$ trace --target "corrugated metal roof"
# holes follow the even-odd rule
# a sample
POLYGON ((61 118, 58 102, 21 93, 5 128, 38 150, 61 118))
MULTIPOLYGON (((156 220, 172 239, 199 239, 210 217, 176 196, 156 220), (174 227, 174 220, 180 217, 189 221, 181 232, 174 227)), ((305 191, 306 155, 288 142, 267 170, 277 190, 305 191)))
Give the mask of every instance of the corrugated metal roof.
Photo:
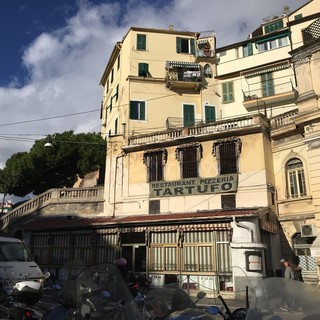
POLYGON ((91 218, 87 217, 83 218, 75 217, 71 219, 66 219, 67 215, 64 217, 45 217, 22 224, 18 227, 30 230, 35 229, 59 229, 63 228, 67 229, 74 228, 85 228, 90 227, 94 228, 99 227, 113 228, 118 227, 147 226, 175 224, 188 223, 208 223, 209 220, 212 224, 216 221, 218 223, 225 222, 229 222, 233 216, 241 217, 256 216, 260 213, 258 209, 243 209, 241 210, 223 210, 187 213, 159 214, 125 216, 111 217, 104 216, 98 217, 96 216, 91 218))

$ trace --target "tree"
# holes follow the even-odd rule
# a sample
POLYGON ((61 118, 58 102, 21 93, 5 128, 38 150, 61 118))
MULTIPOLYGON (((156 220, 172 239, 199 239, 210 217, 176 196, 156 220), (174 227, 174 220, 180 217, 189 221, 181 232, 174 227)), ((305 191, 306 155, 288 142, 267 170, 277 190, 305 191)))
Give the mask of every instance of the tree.
MULTIPOLYGON (((29 152, 23 152, 14 154, 6 162, 5 168, 2 171, 2 175, 6 177, 6 185, 8 193, 23 196, 30 193, 39 194, 51 188, 72 187, 79 177, 83 178, 88 173, 98 170, 100 170, 100 177, 104 177, 105 159, 105 142, 100 135, 93 133, 88 133, 74 134, 73 131, 67 131, 61 134, 50 135, 45 139, 37 140, 32 147, 29 152), (49 141, 53 147, 45 147, 44 144, 49 141)), ((3 184, 0 174, 0 189, 3 184)))

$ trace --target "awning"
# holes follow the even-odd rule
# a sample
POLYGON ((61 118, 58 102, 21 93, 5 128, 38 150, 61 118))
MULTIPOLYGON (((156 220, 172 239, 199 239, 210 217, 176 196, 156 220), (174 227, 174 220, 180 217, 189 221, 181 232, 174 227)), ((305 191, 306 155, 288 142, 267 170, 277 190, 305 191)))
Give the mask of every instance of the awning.
POLYGON ((283 33, 276 35, 261 39, 256 41, 257 44, 263 43, 269 41, 276 39, 286 37, 284 36, 288 36, 288 32, 284 32, 286 33, 283 33))
POLYGON ((262 69, 262 68, 244 72, 242 74, 245 78, 249 78, 261 75, 262 74, 273 72, 281 70, 290 68, 290 64, 288 63, 280 65, 279 65, 267 67, 262 69))
POLYGON ((200 44, 209 44, 209 43, 208 39, 198 39, 197 42, 198 46, 200 44))
POLYGON ((197 63, 186 62, 178 61, 167 61, 166 63, 166 67, 167 69, 177 67, 177 68, 194 69, 200 69, 200 65, 197 63))

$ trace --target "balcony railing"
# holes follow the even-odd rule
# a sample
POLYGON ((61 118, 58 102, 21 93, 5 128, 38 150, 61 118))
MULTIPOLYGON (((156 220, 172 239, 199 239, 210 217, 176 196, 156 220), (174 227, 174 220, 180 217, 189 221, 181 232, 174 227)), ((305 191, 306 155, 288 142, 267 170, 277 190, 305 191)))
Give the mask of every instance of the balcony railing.
POLYGON ((177 61, 167 61, 166 66, 166 86, 171 89, 178 89, 176 88, 185 89, 192 89, 198 91, 204 86, 205 80, 201 67, 198 63, 194 63, 177 61))
POLYGON ((178 139, 183 137, 205 135, 212 134, 216 134, 218 135, 227 131, 247 129, 259 126, 267 126, 267 123, 263 115, 257 114, 231 119, 221 120, 208 123, 201 123, 194 125, 186 127, 182 127, 173 129, 169 129, 165 131, 160 131, 148 134, 141 135, 137 136, 132 136, 128 138, 128 148, 135 146, 157 143, 178 139))
POLYGON ((53 189, 49 190, 42 194, 28 201, 14 209, 6 214, 3 214, 0 218, 0 230, 4 230, 12 223, 25 217, 46 206, 51 203, 54 203, 55 205, 68 203, 70 207, 71 203, 75 204, 77 203, 104 202, 104 191, 103 187, 93 187, 91 188, 71 188, 53 189))
POLYGON ((265 89, 260 88, 254 89, 248 90, 250 91, 243 92, 243 104, 247 109, 254 110, 258 110, 262 107, 267 107, 268 105, 277 106, 286 103, 292 103, 296 100, 297 96, 297 92, 294 88, 291 82, 284 83, 268 87, 265 89))
POLYGON ((291 111, 272 118, 271 121, 271 128, 273 129, 278 128, 294 123, 294 120, 297 114, 298 114, 298 110, 293 110, 295 111, 291 111))
POLYGON ((244 102, 257 99, 261 99, 263 98, 286 93, 293 92, 293 87, 291 82, 287 82, 278 85, 274 85, 273 87, 268 88, 268 90, 258 89, 251 90, 246 92, 244 92, 244 102))
POLYGON ((198 49, 196 53, 196 57, 199 58, 211 58, 215 57, 215 52, 214 50, 202 49, 198 49))

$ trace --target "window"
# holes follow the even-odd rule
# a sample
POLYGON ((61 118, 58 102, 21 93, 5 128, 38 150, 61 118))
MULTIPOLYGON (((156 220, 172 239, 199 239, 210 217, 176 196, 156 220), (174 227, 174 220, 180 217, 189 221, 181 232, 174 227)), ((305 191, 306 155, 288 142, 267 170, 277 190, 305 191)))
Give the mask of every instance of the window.
POLYGON ((227 103, 232 102, 234 101, 233 84, 233 82, 227 82, 222 84, 223 96, 223 103, 227 103))
POLYGON ((195 55, 195 40, 191 38, 185 38, 177 37, 176 40, 176 49, 177 53, 187 53, 195 55))
POLYGON ((149 65, 146 63, 139 63, 138 66, 138 75, 143 77, 147 77, 149 74, 149 65))
POLYGON ((117 84, 116 88, 116 92, 113 97, 114 99, 115 97, 115 101, 116 103, 118 99, 119 89, 119 84, 117 84))
POLYGON ((205 122, 207 123, 212 122, 216 120, 216 116, 215 107, 213 106, 206 105, 205 108, 205 122))
POLYGON ((213 74, 211 66, 208 64, 207 63, 204 67, 204 76, 207 78, 213 78, 213 74))
POLYGON ((112 69, 111 74, 111 83, 113 83, 114 77, 114 69, 112 69))
POLYGON ((289 198, 295 198, 303 196, 306 196, 307 192, 306 193, 306 188, 304 172, 303 164, 301 160, 297 158, 293 158, 287 162, 286 167, 285 165, 286 170, 287 182, 288 194, 289 198))
POLYGON ((195 124, 195 116, 194 105, 184 104, 183 107, 183 123, 184 127, 187 127, 195 124))
POLYGON ((225 174, 238 173, 239 171, 239 166, 238 164, 239 158, 241 151, 241 141, 239 138, 238 140, 234 140, 215 143, 214 146, 214 152, 216 156, 218 164, 218 170, 220 174, 225 174))
POLYGON ((119 70, 120 66, 120 54, 117 59, 117 70, 119 70))
POLYGON ((152 232, 151 234, 150 257, 150 270, 154 271, 167 270, 173 271, 178 269, 177 253, 177 249, 178 237, 177 232, 166 232, 162 233, 152 232))
POLYGON ((146 120, 146 116, 145 115, 146 110, 145 102, 143 101, 130 101, 130 119, 137 120, 146 120))
POLYGON ((187 178, 195 178, 199 176, 199 164, 200 160, 202 157, 202 146, 200 145, 192 145, 188 146, 179 148, 176 149, 176 157, 180 162, 180 167, 181 177, 182 179, 187 178))
POLYGON ((149 214, 159 214, 160 212, 160 200, 150 200, 149 203, 149 214))
POLYGON ((274 84, 272 76, 272 73, 266 73, 261 75, 262 93, 263 97, 270 96, 274 95, 274 84))
POLYGON ((298 20, 302 19, 303 15, 301 14, 296 15, 294 16, 294 20, 298 20))
POLYGON ((118 134, 118 119, 119 118, 115 119, 114 126, 115 126, 114 133, 115 135, 118 134))
POLYGON ((244 46, 243 47, 243 57, 247 57, 248 56, 253 55, 253 48, 252 43, 249 43, 244 46))
POLYGON ((264 28, 265 34, 273 32, 282 28, 283 28, 283 20, 281 19, 279 20, 278 20, 274 22, 268 24, 264 26, 264 28))
POLYGON ((262 40, 257 42, 259 52, 262 52, 274 49, 288 45, 288 39, 287 35, 283 36, 283 35, 281 36, 277 36, 262 40))
POLYGON ((165 150, 157 150, 159 151, 147 152, 144 155, 144 163, 146 164, 147 168, 147 180, 148 182, 165 180, 164 179, 164 166, 167 160, 167 151, 165 150))
POLYGON ((230 194, 232 195, 221 195, 221 208, 224 209, 232 209, 236 208, 235 194, 230 194))
POLYGON ((137 34, 137 50, 146 50, 146 35, 144 34, 137 34))

